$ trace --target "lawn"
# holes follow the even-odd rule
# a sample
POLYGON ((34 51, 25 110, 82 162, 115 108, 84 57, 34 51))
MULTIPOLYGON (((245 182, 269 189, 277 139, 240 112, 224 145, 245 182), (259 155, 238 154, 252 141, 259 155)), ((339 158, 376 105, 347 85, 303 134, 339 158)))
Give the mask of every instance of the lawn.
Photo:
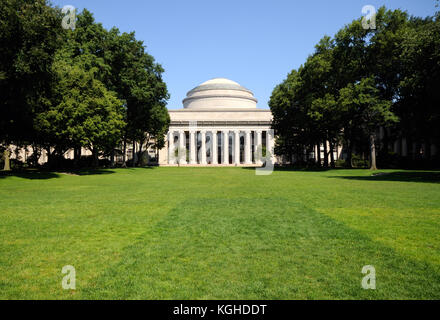
POLYGON ((440 299, 440 172, 427 172, 382 170, 383 175, 372 177, 370 170, 293 171, 280 169, 269 176, 256 176, 253 169, 237 168, 137 168, 81 172, 77 175, 54 173, 0 174, 0 299, 326 299, 440 299), (376 290, 365 290, 361 287, 362 267, 370 264, 376 268, 376 290), (61 268, 70 264, 76 268, 76 290, 63 290, 61 268))

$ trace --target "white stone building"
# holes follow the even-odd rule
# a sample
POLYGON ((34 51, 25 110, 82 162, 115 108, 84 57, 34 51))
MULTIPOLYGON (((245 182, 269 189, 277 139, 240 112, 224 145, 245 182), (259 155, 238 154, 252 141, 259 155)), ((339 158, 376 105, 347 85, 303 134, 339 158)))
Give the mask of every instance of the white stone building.
POLYGON ((267 155, 274 164, 276 159, 273 155, 274 141, 274 135, 271 127, 272 115, 270 109, 257 109, 257 101, 252 92, 235 82, 224 78, 216 78, 205 82, 188 92, 187 96, 183 101, 184 109, 169 110, 171 121, 166 146, 159 153, 159 165, 208 166, 261 166, 261 154, 267 155))

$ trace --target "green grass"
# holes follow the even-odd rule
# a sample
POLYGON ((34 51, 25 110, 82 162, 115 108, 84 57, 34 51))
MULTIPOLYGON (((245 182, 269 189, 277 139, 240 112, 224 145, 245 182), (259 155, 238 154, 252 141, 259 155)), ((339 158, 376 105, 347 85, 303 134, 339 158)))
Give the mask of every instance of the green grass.
POLYGON ((372 177, 369 170, 339 170, 315 172, 280 170, 269 176, 256 176, 254 170, 238 168, 140 168, 81 172, 78 176, 53 173, 0 174, 0 299, 326 299, 440 299, 440 172, 425 172, 384 170, 388 174, 372 177), (365 290, 361 288, 362 268, 365 264, 376 267, 377 290, 365 290), (61 268, 72 264, 76 269, 76 291, 63 290, 61 268))

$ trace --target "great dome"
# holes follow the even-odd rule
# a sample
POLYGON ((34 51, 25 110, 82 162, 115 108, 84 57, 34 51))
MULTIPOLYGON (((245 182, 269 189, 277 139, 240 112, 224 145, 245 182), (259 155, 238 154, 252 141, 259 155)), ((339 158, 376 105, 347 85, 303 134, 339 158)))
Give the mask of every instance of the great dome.
POLYGON ((217 78, 206 81, 187 93, 187 97, 183 101, 184 109, 256 109, 257 101, 252 92, 239 84, 231 80, 223 78, 217 78))

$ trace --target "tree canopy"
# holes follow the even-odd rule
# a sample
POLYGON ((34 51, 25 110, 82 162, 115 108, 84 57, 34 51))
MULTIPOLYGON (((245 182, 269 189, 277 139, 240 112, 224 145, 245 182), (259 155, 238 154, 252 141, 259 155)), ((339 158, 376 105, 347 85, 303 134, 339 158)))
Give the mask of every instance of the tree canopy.
MULTIPOLYGON (((440 93, 436 88, 440 82, 440 22, 438 13, 433 17, 422 18, 412 17, 400 10, 387 10, 384 6, 377 11, 375 29, 364 29, 360 18, 341 28, 334 37, 324 36, 316 46, 315 51, 299 69, 291 71, 283 82, 274 88, 269 104, 274 117, 273 125, 277 135, 276 153, 287 157, 291 161, 302 163, 307 160, 308 151, 324 146, 324 166, 328 166, 328 155, 331 155, 331 162, 334 166, 333 149, 337 144, 343 144, 346 155, 346 165, 351 166, 352 154, 361 154, 369 149, 371 169, 376 169, 377 132, 382 129, 383 135, 379 144, 379 154, 388 154, 391 142, 395 139, 403 137, 407 139, 409 145, 414 142, 420 146, 410 150, 413 159, 420 154, 421 144, 425 146, 423 151, 424 157, 430 158, 431 143, 439 146, 439 127, 433 124, 439 122, 440 93)), ((318 152, 319 159, 322 152, 318 152)), ((321 165, 320 158, 317 165, 321 165)))
POLYGON ((163 148, 163 135, 169 126, 169 117, 166 106, 169 95, 162 77, 164 70, 146 50, 143 42, 136 39, 134 32, 122 33, 115 27, 108 30, 94 20, 92 13, 85 9, 77 15, 76 26, 73 30, 61 28, 63 15, 59 8, 52 7, 44 0, 4 0, 0 5, 0 87, 2 92, 0 126, 0 144, 4 148, 10 144, 21 145, 31 144, 34 150, 47 149, 49 160, 62 157, 67 150, 86 148, 92 151, 96 161, 98 155, 114 155, 115 150, 124 142, 152 145, 163 148))

